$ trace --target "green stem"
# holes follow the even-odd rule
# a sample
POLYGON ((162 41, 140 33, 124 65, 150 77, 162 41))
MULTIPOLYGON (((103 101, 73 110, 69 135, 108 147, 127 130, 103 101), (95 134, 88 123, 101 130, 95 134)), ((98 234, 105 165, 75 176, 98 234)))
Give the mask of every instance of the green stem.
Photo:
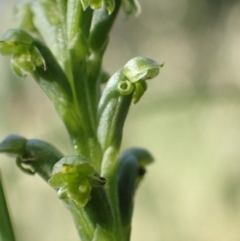
POLYGON ((96 133, 96 127, 94 123, 94 118, 89 91, 88 85, 87 81, 88 81, 86 72, 86 53, 85 40, 83 35, 80 30, 72 41, 69 49, 71 65, 71 71, 73 80, 74 90, 74 104, 79 115, 81 123, 84 129, 84 133, 86 137, 85 142, 88 147, 88 155, 85 156, 94 163, 96 170, 100 171, 102 153, 101 155, 101 148, 98 141, 96 133))
MULTIPOLYGON (((100 171, 101 161, 102 155, 100 146, 97 139, 96 132, 96 125, 94 119, 94 111, 92 108, 92 100, 90 96, 90 91, 88 85, 86 59, 88 55, 87 37, 89 32, 90 25, 92 16, 92 10, 83 11, 82 6, 79 0, 68 0, 67 21, 67 33, 69 44, 69 69, 71 73, 71 82, 74 101, 74 104, 81 120, 81 124, 84 128, 85 142, 88 147, 88 152, 86 156, 94 165, 97 170, 100 171), (89 19, 88 23, 85 22, 89 19)), ((77 147, 78 150, 82 147, 77 147)))

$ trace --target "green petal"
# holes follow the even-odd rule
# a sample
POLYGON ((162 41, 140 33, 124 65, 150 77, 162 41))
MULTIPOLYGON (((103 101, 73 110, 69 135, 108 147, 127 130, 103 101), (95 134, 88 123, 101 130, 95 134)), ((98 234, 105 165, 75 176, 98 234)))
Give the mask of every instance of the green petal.
POLYGON ((33 40, 32 36, 25 31, 20 29, 10 29, 1 37, 0 38, 0 42, 12 43, 13 42, 17 44, 23 44, 21 45, 31 46, 33 42, 33 40))
POLYGON ((136 57, 127 62, 123 69, 123 73, 131 82, 135 82, 140 80, 144 80, 153 78, 157 76, 159 72, 159 68, 163 66, 163 64, 161 64, 151 59, 143 57, 136 57))
POLYGON ((2 43, 0 40, 0 53, 3 55, 11 55, 16 52, 19 48, 19 46, 14 42, 9 42, 7 43, 2 41, 2 43))
POLYGON ((136 104, 140 99, 143 95, 147 89, 147 84, 145 80, 141 80, 143 81, 139 81, 134 83, 135 87, 135 89, 133 95, 133 103, 136 104))
POLYGON ((61 186, 65 185, 65 181, 63 180, 62 175, 61 173, 57 173, 49 179, 48 182, 51 186, 57 188, 57 187, 61 187, 61 186))
POLYGON ((59 199, 67 199, 68 198, 67 195, 67 188, 68 187, 65 186, 61 187, 58 191, 58 195, 59 199))
POLYGON ((26 73, 30 73, 34 71, 36 68, 36 67, 33 62, 32 57, 29 51, 27 50, 23 50, 25 51, 21 51, 21 53, 15 53, 12 58, 12 62, 19 67, 22 71, 26 73))
MULTIPOLYGON (((73 168, 72 170, 71 168, 71 172, 75 172, 79 171, 78 169, 78 165, 85 164, 83 163, 88 163, 88 167, 89 166, 91 166, 89 162, 85 157, 77 155, 69 155, 64 157, 55 164, 53 170, 53 174, 57 173, 62 171, 63 165, 70 166, 74 167, 73 168)), ((90 167, 90 172, 94 173, 94 172, 93 168, 90 167)), ((84 168, 86 168, 85 166, 84 168)))
POLYGON ((21 77, 26 77, 27 74, 26 71, 25 71, 20 67, 19 66, 12 58, 11 61, 11 68, 15 75, 21 77))
POLYGON ((68 186, 68 197, 72 200, 80 207, 82 207, 86 205, 87 203, 91 198, 90 194, 92 189, 86 178, 83 183, 82 181, 81 186, 75 185, 68 186))
POLYGON ((30 49, 30 52, 33 64, 38 67, 42 67, 45 71, 46 69, 46 64, 44 59, 41 54, 38 50, 38 49, 34 47, 35 48, 30 49))
POLYGON ((3 55, 10 55, 17 52, 22 50, 22 48, 28 48, 32 46, 33 40, 32 36, 30 35, 26 32, 22 30, 18 29, 9 29, 4 35, 0 37, 0 53, 3 55))
POLYGON ((79 183, 81 179, 81 177, 79 177, 78 173, 75 172, 75 169, 73 168, 71 168, 73 172, 74 172, 76 173, 70 173, 72 172, 68 173, 64 173, 66 174, 61 173, 62 175, 63 180, 67 183, 71 184, 72 183, 79 183))
POLYGON ((83 194, 90 194, 91 190, 92 189, 90 184, 88 180, 89 179, 83 179, 80 184, 78 188, 80 193, 83 194))

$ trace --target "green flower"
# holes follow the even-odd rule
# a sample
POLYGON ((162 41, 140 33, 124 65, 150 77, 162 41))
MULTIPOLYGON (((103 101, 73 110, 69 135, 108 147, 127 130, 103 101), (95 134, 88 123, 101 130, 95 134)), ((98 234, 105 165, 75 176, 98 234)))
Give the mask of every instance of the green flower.
POLYGON ((123 68, 123 73, 128 79, 131 83, 141 80, 145 80, 153 78, 157 76, 159 72, 159 68, 164 66, 163 65, 161 62, 161 64, 151 59, 144 57, 138 56, 140 57, 136 57, 127 62, 123 68))
POLYGON ((147 89, 147 84, 145 80, 153 78, 157 76, 159 72, 160 67, 163 67, 163 64, 161 64, 148 58, 142 57, 135 57, 126 63, 122 70, 122 74, 126 77, 118 83, 118 89, 121 95, 128 95, 132 93, 133 93, 133 103, 137 103, 147 89))
POLYGON ((73 201, 78 207, 82 207, 86 205, 91 198, 91 195, 90 195, 92 188, 97 187, 103 186, 107 181, 97 173, 96 173, 93 167, 86 158, 81 156, 75 155, 71 155, 63 158, 54 165, 53 169, 52 176, 49 180, 49 184, 53 187, 58 189, 58 197, 61 199, 68 199, 73 201))
POLYGON ((0 39, 0 53, 3 55, 12 55, 11 64, 12 69, 17 76, 23 77, 32 72, 35 71, 36 67, 42 67, 45 71, 46 67, 45 61, 42 56, 38 50, 34 45, 32 36, 26 32, 22 30, 18 29, 9 29, 0 39))

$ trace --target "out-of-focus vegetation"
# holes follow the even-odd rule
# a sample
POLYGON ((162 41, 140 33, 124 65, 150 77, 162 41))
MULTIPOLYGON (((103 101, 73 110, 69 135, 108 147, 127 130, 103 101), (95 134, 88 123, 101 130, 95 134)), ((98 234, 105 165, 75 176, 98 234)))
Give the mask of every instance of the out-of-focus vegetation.
MULTIPOLYGON (((149 82, 149 89, 138 105, 132 107, 125 129, 124 148, 136 145, 147 148, 154 154, 156 161, 149 169, 146 179, 136 197, 136 205, 133 226, 132 240, 147 241, 239 241, 240 235, 240 74, 240 2, 236 0, 225 1, 217 0, 177 0, 141 0, 142 13, 138 18, 127 17, 121 12, 112 34, 110 44, 104 63, 106 69, 112 74, 133 56, 140 55, 166 62, 158 79, 149 82)), ((52 190, 38 177, 27 176, 19 171, 11 158, 1 156, 0 167, 2 172, 18 240, 31 241, 53 240, 68 241, 79 240, 70 216, 52 190)), ((71 151, 66 132, 53 107, 37 85, 30 78, 20 79, 14 76, 9 67, 9 59, 0 57, 0 139, 13 133, 32 138, 38 138, 54 143, 64 153, 69 154, 71 151)), ((16 26, 11 14, 14 1, 1 0, 0 5, 1 20, 0 33, 4 33, 8 28, 16 26)))

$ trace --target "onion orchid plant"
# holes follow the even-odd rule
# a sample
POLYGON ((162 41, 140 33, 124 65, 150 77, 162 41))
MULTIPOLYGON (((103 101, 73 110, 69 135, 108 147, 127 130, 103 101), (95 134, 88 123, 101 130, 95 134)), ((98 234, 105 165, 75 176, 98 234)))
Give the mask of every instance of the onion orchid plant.
MULTIPOLYGON (((15 6, 15 11, 19 18, 19 24, 17 28, 8 30, 0 39, 0 54, 11 56, 11 66, 13 71, 17 76, 24 77, 30 74, 50 99, 63 122, 69 135, 73 151, 72 155, 65 156, 53 145, 39 139, 30 139, 17 135, 11 135, 5 138, 0 144, 0 152, 10 154, 15 156, 17 166, 26 173, 40 175, 47 184, 56 190, 56 195, 61 199, 72 215, 81 240, 86 241, 130 241, 130 236, 135 192, 146 171, 146 166, 152 162, 153 158, 146 149, 134 147, 120 153, 123 129, 130 106, 137 103, 147 89, 147 80, 157 76, 163 64, 142 56, 134 57, 110 77, 102 67, 102 60, 109 41, 109 34, 121 6, 127 14, 140 14, 140 6, 137 0, 25 0, 20 2, 15 6)), ((14 235, 1 182, 0 183, 0 203, 1 210, 0 223, 5 224, 0 226, 0 240, 15 241, 14 235)))

